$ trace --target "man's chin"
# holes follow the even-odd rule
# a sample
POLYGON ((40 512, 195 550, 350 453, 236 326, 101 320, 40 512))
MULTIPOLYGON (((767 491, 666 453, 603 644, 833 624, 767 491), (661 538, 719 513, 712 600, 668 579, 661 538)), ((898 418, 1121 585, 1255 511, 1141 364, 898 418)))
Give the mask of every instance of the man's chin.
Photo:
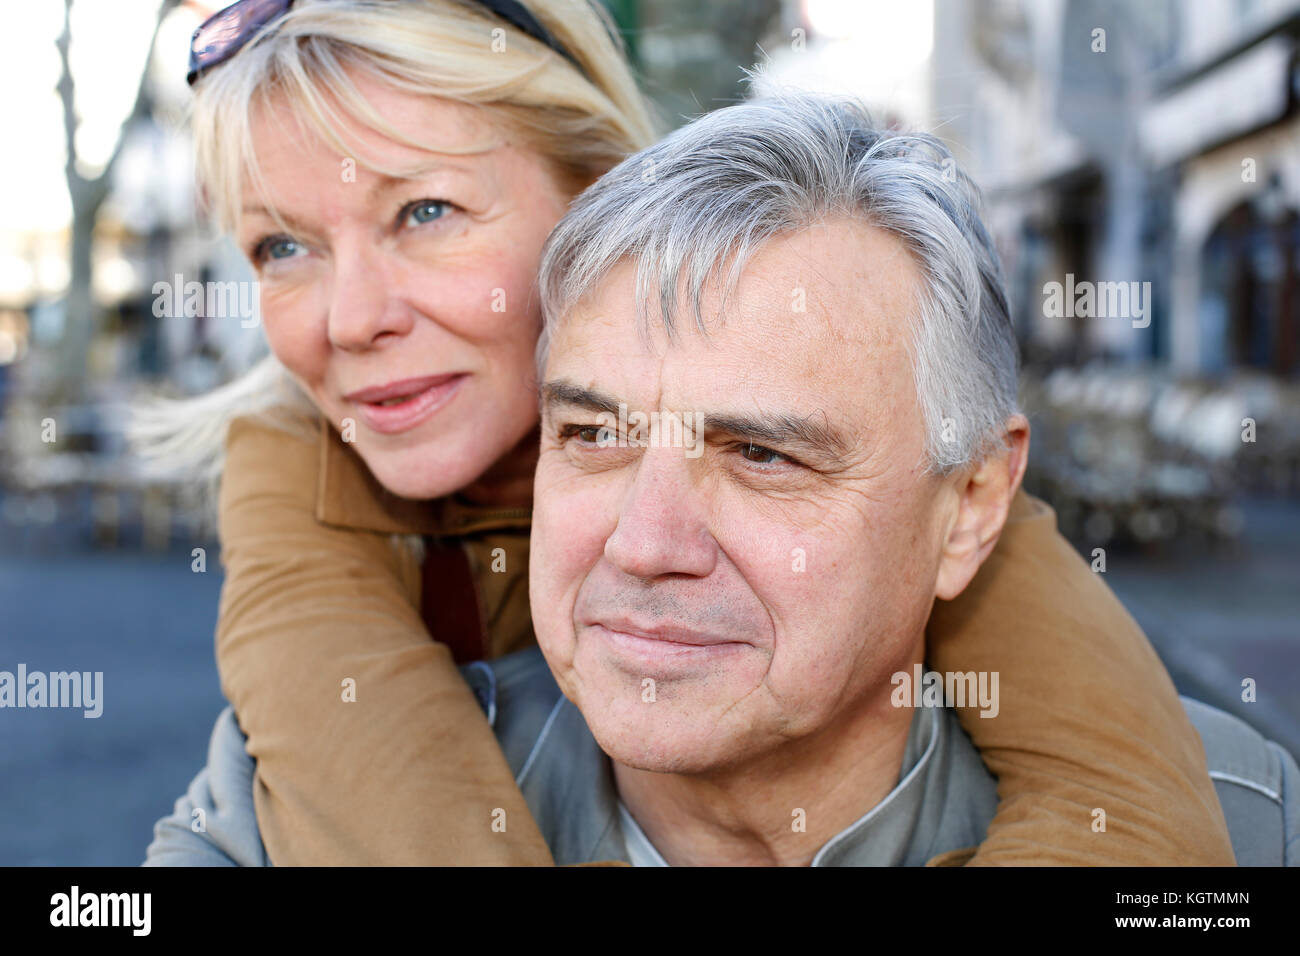
POLYGON ((715 767, 712 762, 697 755, 680 752, 632 747, 625 748, 616 746, 607 748, 602 743, 602 748, 612 761, 626 768, 653 773, 692 775, 707 772, 715 767))
POLYGON ((700 774, 719 769, 730 761, 725 740, 701 731, 698 726, 679 727, 649 726, 642 720, 629 723, 608 721, 590 727, 598 745, 614 762, 633 769, 664 774, 700 774))

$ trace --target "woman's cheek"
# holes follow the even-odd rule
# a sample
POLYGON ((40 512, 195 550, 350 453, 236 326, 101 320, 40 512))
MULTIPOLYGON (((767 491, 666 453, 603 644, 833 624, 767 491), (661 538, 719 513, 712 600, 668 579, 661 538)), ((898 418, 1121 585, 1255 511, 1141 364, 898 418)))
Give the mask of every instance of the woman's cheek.
POLYGON ((481 327, 488 333, 484 338, 489 338, 499 345, 513 347, 525 346, 531 349, 540 330, 540 316, 533 288, 533 278, 513 275, 504 280, 500 273, 494 276, 485 277, 486 295, 483 300, 487 306, 481 327))
POLYGON ((280 362, 304 384, 314 388, 324 376, 324 367, 328 358, 328 342, 322 321, 313 320, 310 313, 310 303, 304 301, 303 289, 263 288, 261 294, 261 316, 269 347, 280 362))

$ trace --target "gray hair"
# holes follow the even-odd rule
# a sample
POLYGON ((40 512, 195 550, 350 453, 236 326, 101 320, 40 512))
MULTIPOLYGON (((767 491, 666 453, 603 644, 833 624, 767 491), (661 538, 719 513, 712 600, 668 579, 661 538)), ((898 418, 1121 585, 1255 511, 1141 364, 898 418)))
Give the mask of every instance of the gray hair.
POLYGON ((724 303, 749 258, 762 242, 833 217, 859 218, 894 235, 911 251, 924 277, 915 332, 908 340, 918 397, 926 421, 928 469, 944 474, 982 459, 1004 436, 1006 419, 1017 411, 1017 351, 998 255, 979 214, 979 190, 936 137, 877 128, 864 107, 852 99, 788 91, 711 112, 625 160, 583 193, 553 231, 543 251, 539 288, 545 324, 536 354, 541 375, 555 324, 597 286, 614 266, 627 256, 636 262, 636 298, 643 329, 652 288, 658 287, 660 321, 671 337, 680 305, 693 312, 696 325, 702 332, 701 290, 731 263, 721 294, 724 303))

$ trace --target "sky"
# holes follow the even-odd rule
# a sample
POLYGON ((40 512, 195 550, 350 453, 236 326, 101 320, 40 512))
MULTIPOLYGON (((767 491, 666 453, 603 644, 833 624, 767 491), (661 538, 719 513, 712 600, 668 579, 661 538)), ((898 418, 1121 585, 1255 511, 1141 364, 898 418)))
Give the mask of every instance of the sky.
MULTIPOLYGON (((0 87, 7 91, 2 104, 4 128, 18 146, 0 152, 0 205, 3 231, 55 231, 67 224, 70 213, 63 172, 65 154, 62 112, 56 88, 61 68, 55 42, 63 28, 63 4, 57 0, 39 0, 21 5, 22 17, 0 34, 0 87)), ((123 118, 130 109, 148 48, 158 0, 79 0, 72 7, 72 41, 69 54, 74 78, 78 79, 77 108, 80 120, 76 143, 87 173, 96 174, 112 152, 123 118)), ((179 72, 184 70, 188 34, 198 22, 192 10, 176 10, 160 43, 179 72)))
POLYGON ((803 0, 804 16, 815 36, 801 52, 792 43, 771 52, 770 80, 825 92, 848 92, 857 95, 878 111, 886 108, 915 128, 925 128, 929 122, 929 57, 933 42, 933 0, 803 0))
MULTIPOLYGON (((34 261, 28 260, 24 240, 34 235, 58 236, 69 226, 71 211, 64 173, 66 151, 62 109, 56 87, 62 68, 55 43, 63 28, 64 6, 61 0, 33 0, 13 9, 21 12, 0 35, 0 115, 9 148, 0 151, 0 298, 21 302, 34 286, 40 294, 57 292, 66 281, 68 268, 57 244, 43 243, 34 261)), ((120 134, 121 123, 130 110, 145 62, 159 0, 77 0, 72 9, 71 69, 77 82, 76 105, 79 122, 75 140, 83 174, 97 176, 110 156, 120 134)), ((176 76, 181 84, 188 56, 188 39, 201 18, 194 10, 183 7, 173 11, 161 30, 155 67, 176 76)))

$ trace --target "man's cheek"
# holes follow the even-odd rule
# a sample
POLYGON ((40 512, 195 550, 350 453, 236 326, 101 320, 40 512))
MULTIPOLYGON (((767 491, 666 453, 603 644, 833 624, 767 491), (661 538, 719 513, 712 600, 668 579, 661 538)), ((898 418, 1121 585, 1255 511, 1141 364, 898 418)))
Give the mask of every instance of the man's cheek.
POLYGON ((568 566, 577 565, 590 569, 603 554, 605 543, 617 525, 620 486, 599 476, 576 473, 571 469, 555 469, 561 472, 550 477, 549 481, 537 484, 535 496, 535 516, 539 511, 544 515, 551 550, 568 566))
POLYGON ((530 562, 532 584, 531 597, 539 641, 544 631, 553 640, 572 632, 572 618, 577 593, 592 563, 591 550, 581 536, 581 525, 571 508, 567 508, 538 488, 538 504, 534 516, 530 562))
POLYGON ((545 562, 544 575, 553 589, 557 587, 567 590, 570 583, 597 560, 603 551, 603 544, 590 530, 583 514, 577 507, 577 501, 567 505, 562 499, 551 499, 544 508, 535 508, 533 537, 534 543, 533 553, 545 562))
POLYGON ((825 609, 833 597, 853 590, 857 583, 850 562, 852 555, 846 555, 842 546, 830 544, 822 537, 785 528, 764 527, 759 522, 747 521, 730 527, 715 525, 715 536, 722 550, 734 563, 745 584, 766 610, 773 627, 779 632, 797 633, 807 628, 809 623, 825 616, 825 609))

